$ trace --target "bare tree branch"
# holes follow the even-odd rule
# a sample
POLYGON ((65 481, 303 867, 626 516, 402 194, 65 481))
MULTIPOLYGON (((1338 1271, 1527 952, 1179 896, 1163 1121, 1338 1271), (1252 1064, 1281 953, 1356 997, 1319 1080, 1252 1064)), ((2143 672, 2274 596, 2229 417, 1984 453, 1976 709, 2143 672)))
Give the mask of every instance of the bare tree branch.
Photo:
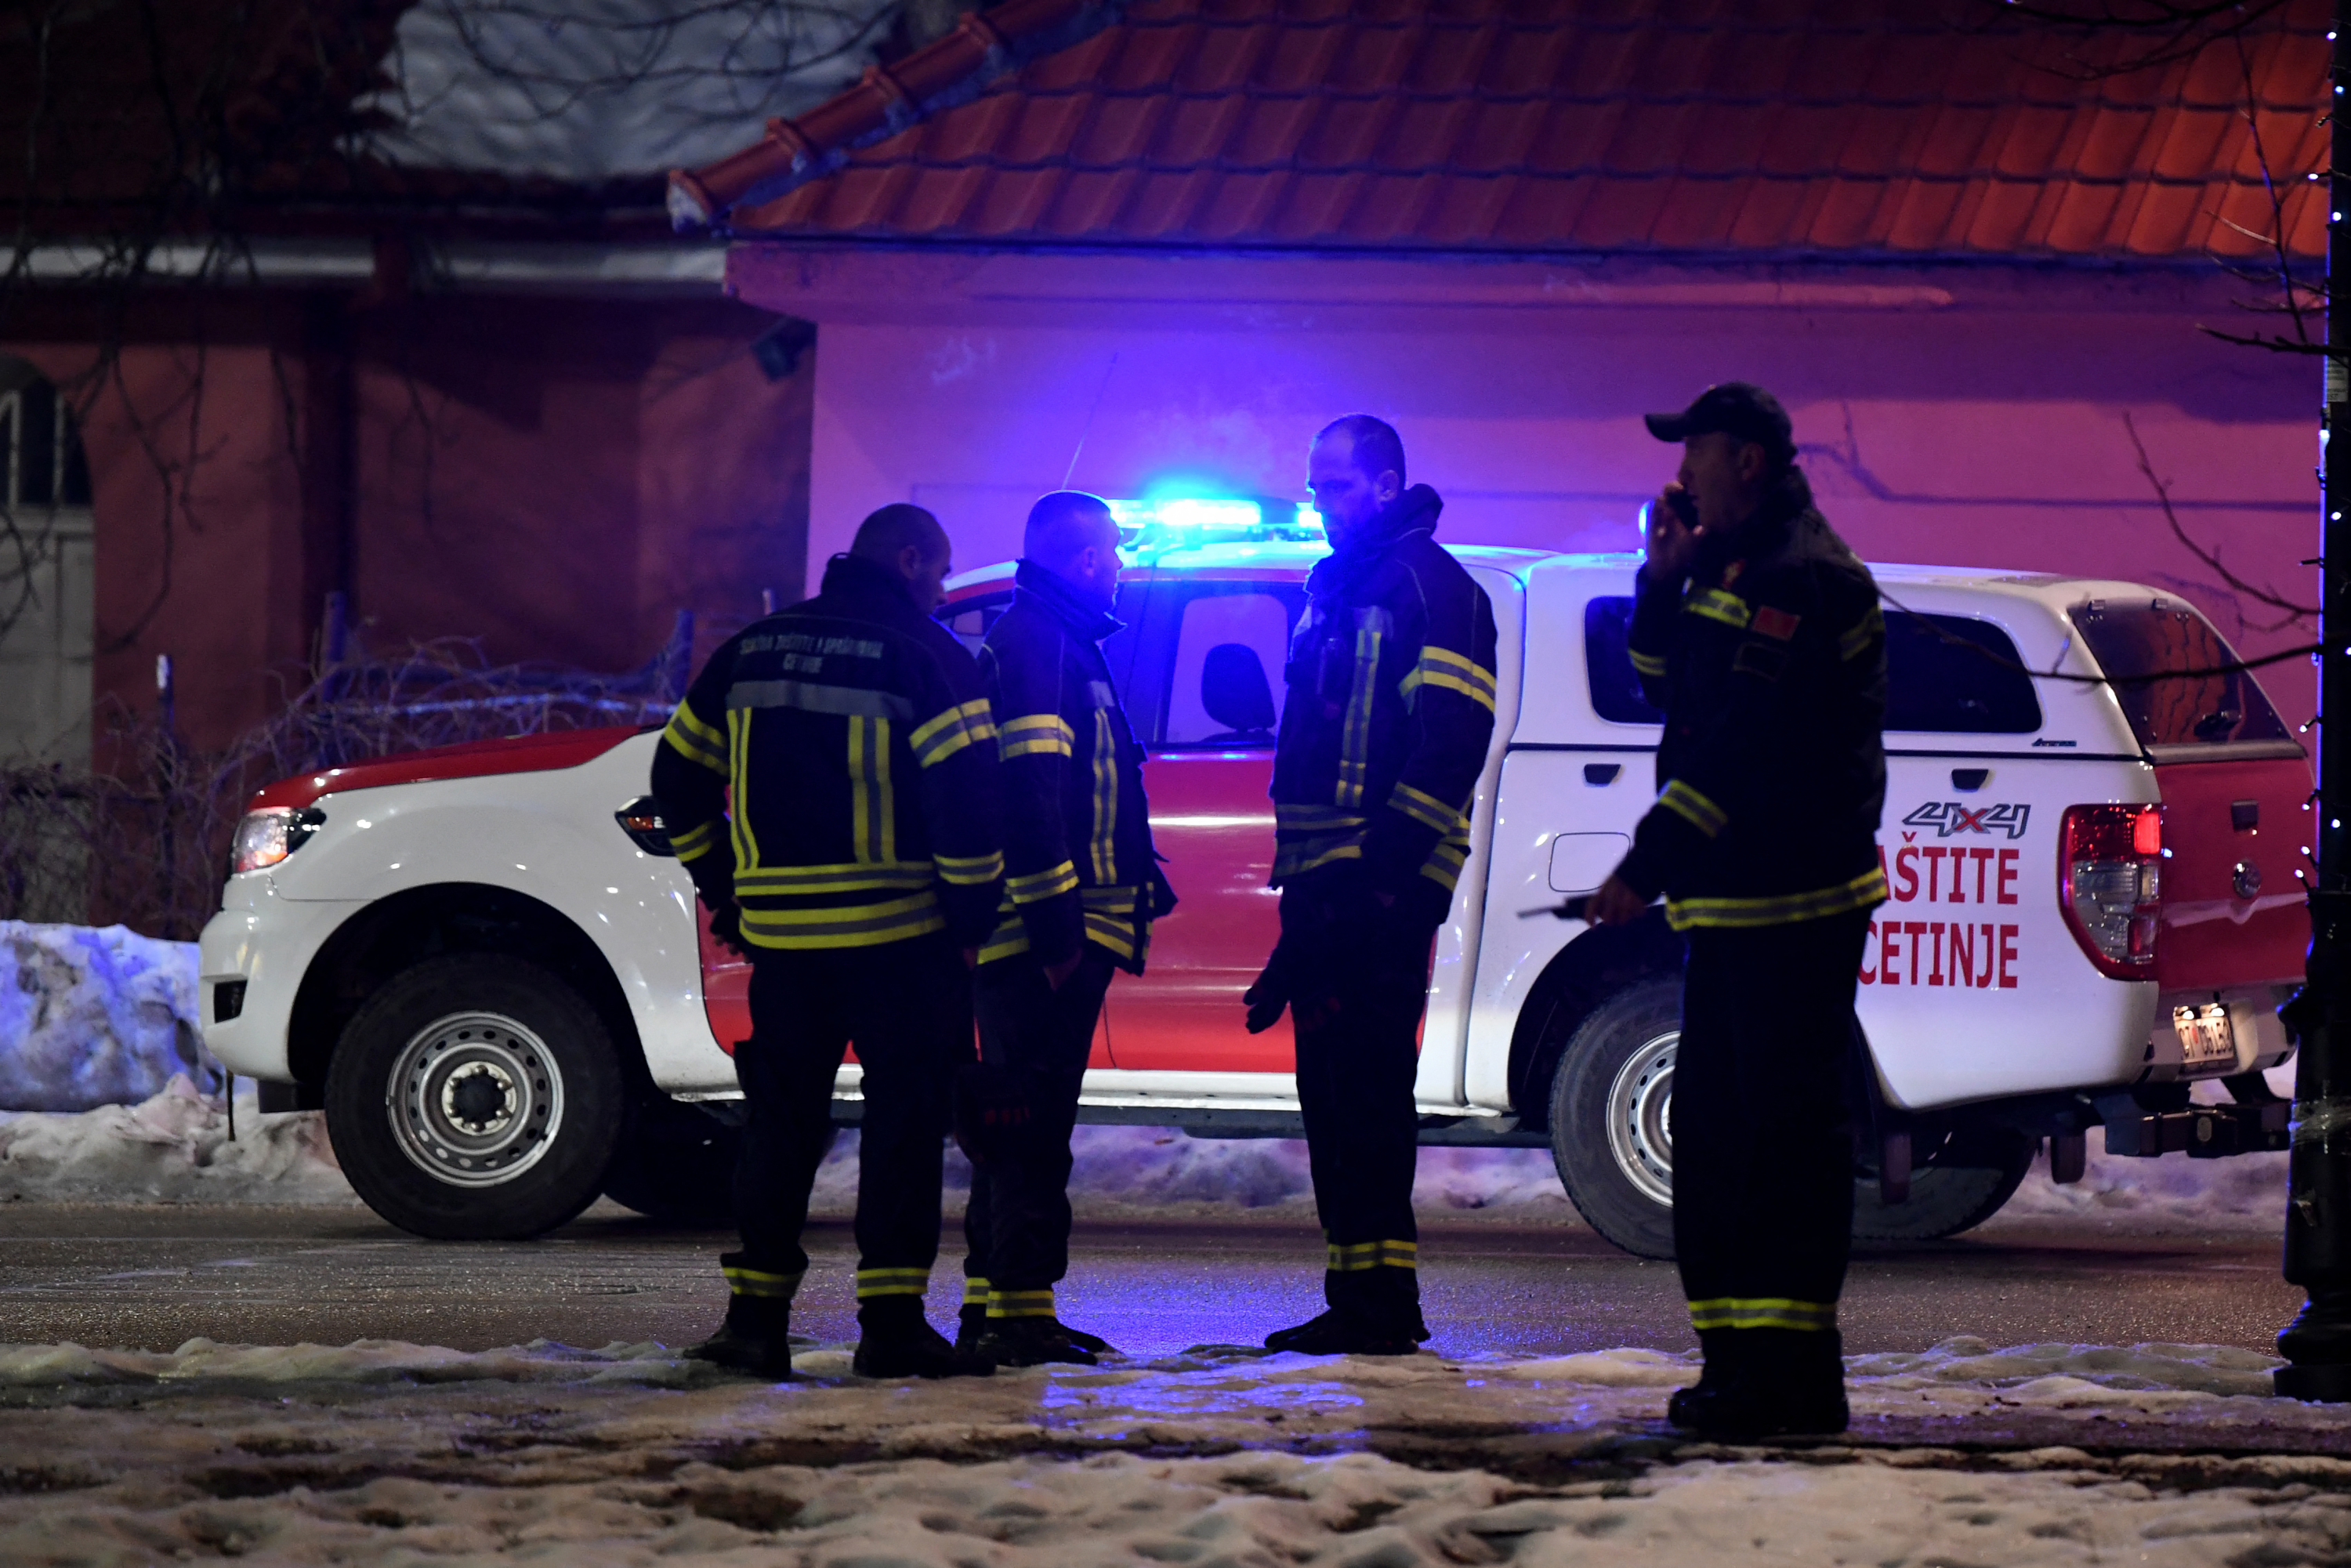
POLYGON ((2158 476, 2131 413, 2126 409, 2122 419, 2134 448, 2137 467, 2154 490, 2163 514, 2176 539, 2231 589, 2262 604, 2285 612, 2292 620, 2318 618, 2320 612, 2316 606, 2305 606, 2283 598, 2272 589, 2257 586, 2233 572, 2221 559, 2216 549, 2208 549, 2191 537, 2181 523, 2171 502, 2168 483, 2158 476))

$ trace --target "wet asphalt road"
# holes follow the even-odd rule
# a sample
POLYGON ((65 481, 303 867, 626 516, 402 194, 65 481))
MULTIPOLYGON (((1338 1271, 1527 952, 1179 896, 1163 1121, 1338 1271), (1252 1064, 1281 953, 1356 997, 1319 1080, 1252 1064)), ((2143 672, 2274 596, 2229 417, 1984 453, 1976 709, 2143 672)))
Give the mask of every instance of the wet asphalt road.
MULTIPOLYGON (((614 1342, 692 1343, 714 1327, 725 1302, 714 1256, 728 1237, 657 1226, 605 1205, 549 1239, 516 1244, 440 1244, 407 1238, 360 1208, 128 1207, 21 1203, 0 1206, 0 1343, 58 1342, 167 1350, 194 1337, 257 1344, 394 1339, 476 1350, 544 1338, 590 1347, 614 1342)), ((2258 1236, 2129 1236, 2017 1221, 1952 1241, 1856 1258, 1842 1312, 1848 1353, 1917 1349, 1962 1333, 2004 1345, 2036 1342, 2231 1343, 2266 1350, 2302 1299, 2278 1278, 2276 1242, 2258 1236)), ((1557 1354, 1628 1344, 1678 1350, 1692 1344, 1672 1265, 1631 1260, 1580 1227, 1479 1218, 1426 1223, 1421 1246, 1427 1312, 1440 1353, 1557 1354)), ((1301 1221, 1081 1220, 1061 1315, 1136 1354, 1165 1354, 1198 1343, 1247 1343, 1319 1309, 1321 1237, 1301 1221)), ((812 1225, 813 1264, 794 1326, 827 1342, 853 1338, 853 1247, 846 1220, 812 1225)), ((933 1321, 950 1323, 961 1282, 952 1246, 934 1276, 933 1321)))

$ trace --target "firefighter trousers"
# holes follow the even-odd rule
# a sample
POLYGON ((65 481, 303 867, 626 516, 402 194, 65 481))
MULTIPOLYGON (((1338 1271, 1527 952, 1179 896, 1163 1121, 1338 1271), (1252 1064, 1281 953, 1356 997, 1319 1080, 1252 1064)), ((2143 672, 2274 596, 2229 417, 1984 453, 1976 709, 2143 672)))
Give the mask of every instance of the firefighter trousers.
POLYGON ((1689 932, 1683 1018, 1673 1084, 1674 1228, 1678 1268, 1695 1326, 1711 1347, 1722 1343, 1720 1331, 1832 1332, 1849 1254, 1855 1193, 1854 1121, 1849 1064, 1858 1036, 1853 1004, 1870 912, 1857 911, 1827 918, 1751 929, 1698 928, 1689 932))
POLYGON ((1284 944, 1292 956, 1290 988, 1298 1092, 1318 1216, 1326 1238, 1325 1297, 1331 1308, 1358 1317, 1380 1333, 1427 1337, 1419 1309, 1416 1225, 1410 1198, 1416 1167, 1418 1119, 1413 1090, 1435 922, 1419 910, 1380 907, 1366 896, 1353 908, 1316 908, 1311 885, 1292 885, 1283 893, 1284 944))
POLYGON ((861 1304, 924 1295, 940 1239, 943 1145, 948 1129, 954 1072, 972 1056, 970 977, 947 935, 937 933, 874 947, 758 952, 748 988, 753 1035, 734 1054, 747 1112, 736 1171, 736 1211, 744 1246, 723 1262, 736 1294, 790 1295, 809 1262, 800 1242, 814 1178, 831 1142, 834 1078, 852 1041, 862 1069, 856 1239, 860 1255, 856 1291, 861 1304))
POLYGON ((966 1218, 966 1306, 987 1301, 991 1317, 1054 1316, 1053 1288, 1067 1272, 1071 1213, 1066 1189, 1071 1166, 1071 1140, 1090 1049, 1114 965, 1108 950, 1087 942, 1075 969, 1057 990, 1048 983, 1041 966, 1025 953, 981 967, 975 984, 982 1066, 990 1088, 968 1098, 998 1125, 973 1127, 974 1105, 965 1107, 965 1142, 974 1155, 973 1183, 966 1218))

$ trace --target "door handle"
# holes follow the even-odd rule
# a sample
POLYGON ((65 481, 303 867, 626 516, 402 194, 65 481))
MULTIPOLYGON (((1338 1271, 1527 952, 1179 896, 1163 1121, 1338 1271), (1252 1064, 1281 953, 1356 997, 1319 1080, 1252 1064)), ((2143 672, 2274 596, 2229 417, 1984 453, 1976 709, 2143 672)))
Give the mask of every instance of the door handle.
POLYGON ((1586 763, 1582 769, 1586 785, 1598 787, 1612 784, 1622 772, 1622 765, 1614 763, 1586 763))

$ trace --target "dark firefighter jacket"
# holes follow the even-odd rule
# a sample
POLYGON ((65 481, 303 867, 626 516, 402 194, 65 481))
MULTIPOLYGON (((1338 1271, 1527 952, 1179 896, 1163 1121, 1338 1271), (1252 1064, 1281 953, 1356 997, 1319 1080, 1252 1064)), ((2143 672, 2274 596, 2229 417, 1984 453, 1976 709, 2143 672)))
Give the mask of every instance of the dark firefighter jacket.
POLYGON ((1793 471, 1754 517, 1729 535, 1702 538, 1687 583, 1660 583, 1642 570, 1627 642, 1646 696, 1667 717, 1656 764, 1657 802, 1645 816, 1617 875, 1640 894, 1666 894, 1668 922, 1677 929, 1784 925, 1875 905, 1887 897, 1875 841, 1886 783, 1881 737, 1886 699, 1886 636, 1874 579, 1815 509, 1802 475, 1793 471))
POLYGON ((1002 873, 995 732, 973 658, 945 628, 918 609, 902 581, 884 569, 851 556, 833 557, 816 597, 750 624, 714 653, 674 714, 656 751, 651 783, 672 843, 706 902, 739 901, 742 936, 756 948, 795 949, 871 946, 948 929, 964 947, 978 946, 992 925, 1002 873))
POLYGON ((1173 904, 1156 868, 1137 747, 1098 644, 1121 623, 1086 604, 1056 574, 1024 560, 1017 567, 1014 602, 988 631, 978 659, 982 680, 994 714, 1004 775, 1007 882, 995 931, 980 952, 983 964, 1032 951, 1050 965, 1076 955, 1085 941, 1105 947, 1130 972, 1142 972, 1151 919, 1173 904))
POLYGON ((1365 537, 1317 563, 1308 579, 1309 605, 1291 643, 1272 787, 1278 831, 1272 883, 1278 886, 1343 862, 1357 860, 1371 888, 1442 909, 1458 880, 1468 850, 1468 813, 1494 724, 1497 629, 1487 594, 1432 537, 1442 503, 1434 489, 1420 484, 1392 503, 1365 537))

